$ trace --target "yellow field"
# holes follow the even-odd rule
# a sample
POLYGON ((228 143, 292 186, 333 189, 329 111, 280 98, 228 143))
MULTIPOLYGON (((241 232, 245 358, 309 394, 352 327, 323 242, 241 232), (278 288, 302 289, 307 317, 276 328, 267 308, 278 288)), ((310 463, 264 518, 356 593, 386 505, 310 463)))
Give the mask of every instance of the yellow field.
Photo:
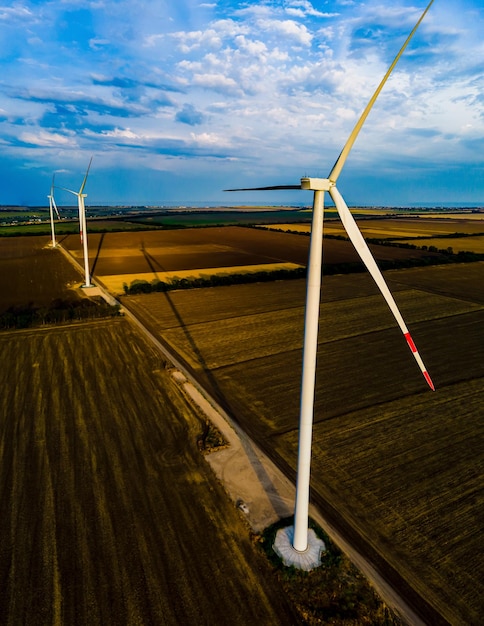
POLYGON ((465 220, 480 221, 484 222, 484 212, 476 213, 465 213, 461 212, 449 213, 446 212, 445 214, 439 213, 431 214, 433 213, 425 213, 425 218, 436 218, 441 219, 446 218, 450 218, 458 220, 465 220))
POLYGON ((282 269, 289 270, 296 269, 303 266, 297 264, 296 263, 279 263, 239 266, 227 267, 204 268, 199 270, 189 269, 191 270, 165 271, 131 274, 126 274, 102 276, 102 282, 109 291, 114 295, 119 295, 124 293, 124 285, 130 285, 135 281, 144 281, 151 282, 157 280, 168 283, 172 280, 176 278, 180 279, 185 278, 191 279, 204 277, 229 275, 232 274, 244 274, 262 271, 270 272, 282 269))
MULTIPOLYGON (((445 234, 464 233, 470 235, 484 233, 484 219, 477 216, 475 220, 468 214, 459 217, 454 215, 447 217, 447 213, 445 217, 436 216, 415 217, 403 218, 357 219, 358 225, 365 238, 374 239, 380 239, 412 237, 433 237, 445 234)), ((311 224, 289 223, 262 226, 272 230, 279 230, 306 233, 311 233, 311 224)), ((347 233, 339 219, 335 220, 325 220, 324 227, 324 233, 331 235, 338 235, 347 237, 347 233)), ((418 245, 429 245, 425 242, 409 241, 418 245)))
MULTIPOLYGON (((414 240, 408 240, 401 243, 415 243, 419 246, 434 246, 440 249, 446 249, 451 247, 454 253, 467 251, 468 252, 472 252, 484 254, 484 235, 474 237, 440 238, 436 237, 431 239, 425 239, 416 241, 414 240)), ((484 223, 483 225, 483 231, 484 229, 484 223)))

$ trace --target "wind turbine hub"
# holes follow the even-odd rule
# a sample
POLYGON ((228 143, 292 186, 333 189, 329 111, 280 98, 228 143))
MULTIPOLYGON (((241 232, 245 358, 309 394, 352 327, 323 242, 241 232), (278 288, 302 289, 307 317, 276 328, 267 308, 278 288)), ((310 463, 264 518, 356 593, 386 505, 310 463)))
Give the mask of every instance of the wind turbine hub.
POLYGON ((327 179, 305 177, 301 179, 301 189, 305 190, 322 191, 328 191, 335 186, 335 182, 331 181, 327 179))

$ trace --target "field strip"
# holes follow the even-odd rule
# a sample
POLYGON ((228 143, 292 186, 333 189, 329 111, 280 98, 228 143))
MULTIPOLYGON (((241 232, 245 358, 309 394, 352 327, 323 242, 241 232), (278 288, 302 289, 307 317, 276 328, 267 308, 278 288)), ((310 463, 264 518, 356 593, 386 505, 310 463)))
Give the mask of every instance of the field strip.
POLYGON ((100 277, 101 281, 112 294, 124 294, 124 284, 130 286, 133 281, 142 281, 151 282, 155 280, 159 280, 165 282, 169 282, 174 279, 193 278, 206 278, 217 275, 217 276, 237 274, 245 274, 258 272, 262 271, 271 272, 279 270, 290 270, 297 269, 304 266, 294 263, 287 262, 283 263, 275 263, 252 265, 221 267, 195 269, 172 271, 151 272, 132 274, 106 275, 100 277))
POLYGON ((406 243, 410 244, 417 243, 418 246, 434 246, 440 249, 446 249, 451 248, 454 252, 473 252, 479 254, 484 254, 484 235, 475 235, 473 236, 457 237, 453 238, 449 237, 441 238, 435 236, 429 239, 407 240, 402 240, 402 243, 406 243))

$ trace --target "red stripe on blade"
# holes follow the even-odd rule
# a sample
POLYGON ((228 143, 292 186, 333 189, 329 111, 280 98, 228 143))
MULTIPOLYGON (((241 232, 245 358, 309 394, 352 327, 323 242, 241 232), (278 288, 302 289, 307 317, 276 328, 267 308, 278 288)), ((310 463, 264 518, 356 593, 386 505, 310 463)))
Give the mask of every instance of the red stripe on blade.
POLYGON ((417 353, 417 349, 411 337, 410 333, 407 333, 404 335, 410 348, 413 353, 417 353))
POLYGON ((423 373, 426 380, 432 390, 435 391, 435 388, 431 379, 430 376, 427 371, 424 371, 423 373))

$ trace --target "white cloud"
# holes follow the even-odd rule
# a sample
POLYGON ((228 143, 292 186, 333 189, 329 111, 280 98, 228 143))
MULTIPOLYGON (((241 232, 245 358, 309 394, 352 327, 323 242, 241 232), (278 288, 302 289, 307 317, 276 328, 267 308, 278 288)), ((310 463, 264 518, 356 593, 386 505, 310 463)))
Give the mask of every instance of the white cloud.
POLYGON ((324 13, 314 8, 311 2, 307 0, 289 0, 285 4, 285 12, 288 14, 300 17, 309 16, 326 18, 331 17, 335 17, 339 15, 339 13, 324 13))
POLYGON ((36 132, 23 132, 19 135, 21 140, 26 143, 44 147, 61 146, 75 146, 76 143, 73 137, 69 137, 56 133, 52 133, 45 131, 40 131, 36 132))
POLYGON ((218 146, 219 147, 228 147, 229 143, 226 138, 214 133, 204 133, 198 134, 194 133, 190 133, 190 137, 196 144, 201 146, 212 147, 218 146))
POLYGON ((23 21, 26 20, 31 20, 34 16, 30 10, 24 6, 17 6, 10 7, 2 6, 0 8, 0 20, 7 22, 19 20, 23 21))
POLYGON ((259 57, 266 56, 268 50, 266 44, 259 40, 251 40, 247 38, 243 35, 237 35, 234 40, 236 45, 238 49, 248 53, 249 55, 259 57))
POLYGON ((131 140, 140 139, 140 136, 132 131, 128 128, 124 129, 118 128, 113 129, 115 130, 109 131, 103 131, 102 134, 106 137, 110 137, 118 139, 126 139, 131 140))
POLYGON ((258 26, 264 31, 272 33, 277 33, 280 35, 290 38, 294 40, 303 46, 310 46, 313 38, 313 36, 305 25, 296 22, 291 20, 262 19, 258 21, 258 26))
POLYGON ((239 88, 235 80, 222 74, 213 74, 208 73, 204 74, 194 74, 193 79, 193 84, 199 86, 223 92, 235 93, 239 91, 239 88))

